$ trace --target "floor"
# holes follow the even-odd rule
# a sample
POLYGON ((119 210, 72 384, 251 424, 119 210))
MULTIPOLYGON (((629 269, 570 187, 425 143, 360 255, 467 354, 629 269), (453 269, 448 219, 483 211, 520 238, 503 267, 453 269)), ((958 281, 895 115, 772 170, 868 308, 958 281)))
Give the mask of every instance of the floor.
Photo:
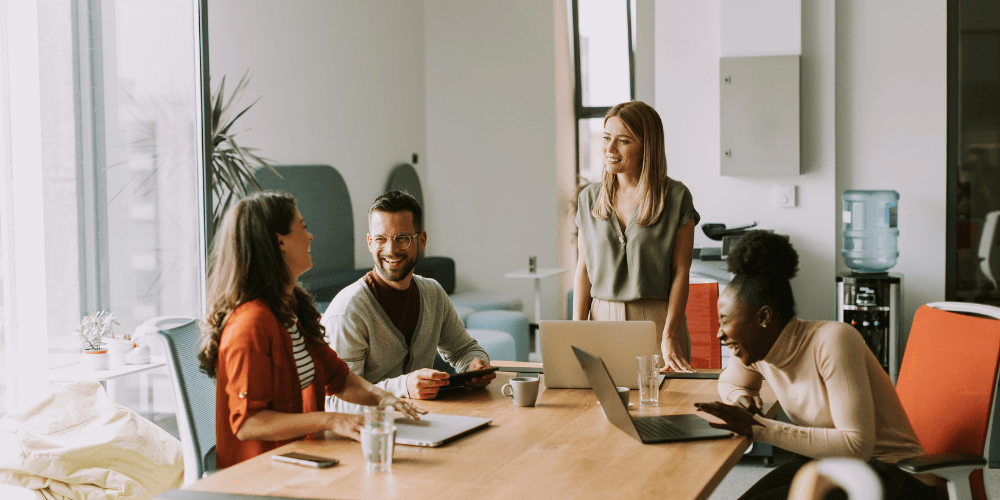
POLYGON ((771 466, 765 465, 763 457, 755 457, 751 456, 745 457, 736 465, 724 479, 709 498, 709 500, 733 500, 737 498, 751 486, 775 467, 786 462, 794 455, 786 451, 775 447, 774 462, 771 466))

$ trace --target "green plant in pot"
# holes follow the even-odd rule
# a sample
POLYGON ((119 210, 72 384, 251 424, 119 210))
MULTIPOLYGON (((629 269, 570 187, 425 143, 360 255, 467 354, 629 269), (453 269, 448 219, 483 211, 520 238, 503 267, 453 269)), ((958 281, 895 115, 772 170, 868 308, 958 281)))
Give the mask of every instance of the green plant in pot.
POLYGON ((120 324, 113 313, 101 310, 83 317, 77 329, 76 335, 81 347, 81 364, 84 369, 91 370, 105 370, 109 368, 109 358, 104 340, 114 338, 113 326, 120 324))
POLYGON ((234 137, 239 133, 232 130, 235 122, 249 110, 260 98, 236 113, 237 103, 244 92, 249 81, 249 71, 243 75, 229 99, 224 96, 225 76, 221 80, 218 89, 212 97, 211 127, 213 146, 213 156, 211 172, 212 180, 213 202, 212 227, 218 229, 224 216, 231 206, 241 198, 262 189, 254 174, 257 167, 264 167, 280 177, 271 160, 257 156, 254 152, 257 148, 250 148, 239 145, 234 137))

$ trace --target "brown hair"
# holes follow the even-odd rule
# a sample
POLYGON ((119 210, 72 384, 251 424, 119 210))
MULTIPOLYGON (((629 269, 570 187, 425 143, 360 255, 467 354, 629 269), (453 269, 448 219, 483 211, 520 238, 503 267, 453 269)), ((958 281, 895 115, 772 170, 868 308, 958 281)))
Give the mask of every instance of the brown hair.
POLYGON ((199 359, 202 371, 215 379, 222 332, 230 313, 242 304, 261 299, 284 327, 290 328, 298 318, 303 336, 307 341, 319 344, 324 343, 325 328, 319 322, 321 317, 311 297, 299 283, 295 285, 292 297, 287 295, 286 288, 291 276, 282 256, 276 234, 289 234, 296 211, 295 199, 289 194, 274 191, 262 191, 244 198, 227 212, 213 244, 208 281, 208 311, 200 326, 202 332, 199 359))
POLYGON ((369 223, 371 218, 372 213, 377 211, 387 213, 409 212, 412 214, 414 225, 419 234, 422 230, 422 210, 416 199, 406 191, 393 190, 377 197, 368 211, 369 223))
MULTIPOLYGON (((610 117, 618 117, 624 125, 642 143, 642 167, 638 186, 642 194, 638 207, 637 222, 640 226, 648 226, 656 222, 664 211, 668 182, 663 125, 658 113, 650 106, 640 101, 629 101, 615 106, 608 111, 604 119, 605 124, 610 117)), ((605 170, 603 176, 602 184, 592 214, 601 221, 609 218, 613 212, 617 183, 616 175, 605 170)))

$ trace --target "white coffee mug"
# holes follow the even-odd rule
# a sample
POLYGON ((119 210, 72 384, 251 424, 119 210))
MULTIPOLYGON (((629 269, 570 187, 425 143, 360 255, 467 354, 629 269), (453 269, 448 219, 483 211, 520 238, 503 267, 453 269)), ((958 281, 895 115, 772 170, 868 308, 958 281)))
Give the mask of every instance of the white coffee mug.
POLYGON ((628 407, 630 398, 630 389, 627 387, 622 387, 618 386, 620 387, 616 387, 616 391, 617 391, 624 405, 624 406, 628 407))
POLYGON ((504 385, 501 390, 502 394, 512 398, 515 405, 523 407, 531 407, 535 406, 539 385, 539 379, 532 377, 516 377, 511 379, 509 383, 504 385), (510 393, 507 392, 510 388, 510 393))

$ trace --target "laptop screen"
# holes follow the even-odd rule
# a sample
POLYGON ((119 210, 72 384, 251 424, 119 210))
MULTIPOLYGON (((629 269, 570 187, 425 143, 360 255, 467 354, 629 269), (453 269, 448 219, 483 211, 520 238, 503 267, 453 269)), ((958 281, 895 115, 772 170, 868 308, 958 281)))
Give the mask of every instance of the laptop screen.
POLYGON ((619 396, 609 373, 602 359, 572 345, 573 351, 587 376, 596 395, 603 408, 608 420, 620 429, 641 441, 639 434, 624 403, 619 396))

